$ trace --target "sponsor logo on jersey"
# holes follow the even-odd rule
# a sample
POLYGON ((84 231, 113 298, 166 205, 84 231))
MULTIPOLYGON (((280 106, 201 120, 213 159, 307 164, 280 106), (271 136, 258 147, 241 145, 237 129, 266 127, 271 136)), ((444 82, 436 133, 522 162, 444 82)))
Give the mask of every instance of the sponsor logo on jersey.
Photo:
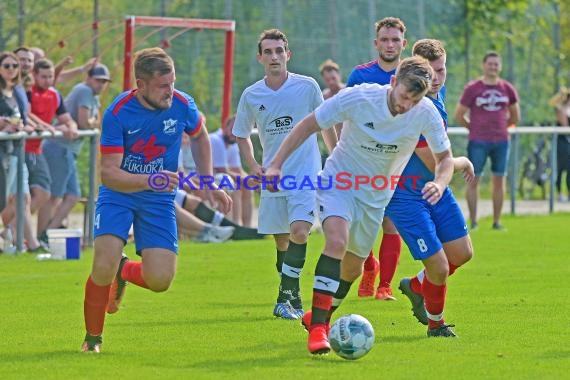
POLYGON ((130 151, 136 154, 144 156, 144 163, 148 163, 161 156, 166 152, 166 146, 157 145, 155 144, 156 140, 156 136, 152 134, 147 142, 142 138, 138 140, 131 146, 130 151))
POLYGON ((270 124, 274 124, 275 127, 278 128, 286 127, 291 125, 292 123, 292 117, 288 116, 283 116, 285 117, 280 117, 273 120, 268 123, 270 124))
POLYGON ((362 144, 360 145, 361 149, 363 149, 373 153, 382 153, 391 154, 398 153, 399 151, 398 146, 394 144, 383 144, 373 140, 369 140, 370 145, 366 145, 362 144))

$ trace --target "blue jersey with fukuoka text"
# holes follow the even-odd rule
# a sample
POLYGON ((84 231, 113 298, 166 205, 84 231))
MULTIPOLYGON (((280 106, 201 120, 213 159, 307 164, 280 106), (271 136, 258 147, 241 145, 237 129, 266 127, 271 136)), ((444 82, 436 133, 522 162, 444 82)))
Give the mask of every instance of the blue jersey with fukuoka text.
MULTIPOLYGON (((102 154, 124 154, 120 167, 128 173, 149 175, 166 170, 176 172, 178 168, 178 159, 183 131, 192 136, 200 131, 202 123, 202 118, 192 97, 175 89, 171 108, 152 110, 144 107, 136 97, 136 89, 119 95, 106 110, 102 122, 102 129, 100 143, 100 150, 102 154)), ((175 193, 164 193, 147 190, 128 194, 139 197, 143 200, 157 200, 164 199, 172 201, 175 193)), ((101 184, 99 195, 99 199, 112 199, 116 191, 101 184)))
MULTIPOLYGON (((421 190, 427 182, 431 181, 435 178, 434 174, 429 170, 418 156, 414 152, 411 157, 402 174, 403 178, 402 188, 397 186, 393 196, 393 198, 413 199, 422 198, 421 190)), ((442 87, 436 98, 434 98, 427 96, 426 97, 431 100, 439 112, 443 120, 443 126, 447 131, 448 121, 448 115, 445 106, 445 87, 442 87)), ((416 147, 426 147, 428 146, 427 142, 423 136, 421 136, 416 147)))
POLYGON ((347 82, 347 87, 352 87, 359 84, 366 83, 376 83, 381 85, 385 85, 390 83, 390 79, 395 73, 396 69, 389 71, 384 71, 379 65, 377 60, 375 60, 370 62, 356 66, 352 71, 349 76, 347 82))

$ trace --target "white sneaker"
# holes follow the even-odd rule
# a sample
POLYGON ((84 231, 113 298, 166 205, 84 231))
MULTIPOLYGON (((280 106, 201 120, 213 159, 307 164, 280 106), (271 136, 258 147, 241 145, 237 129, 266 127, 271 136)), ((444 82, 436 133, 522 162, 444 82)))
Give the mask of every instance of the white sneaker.
POLYGON ((209 226, 205 228, 207 229, 205 233, 195 238, 195 241, 205 243, 222 243, 230 239, 234 232, 235 228, 232 226, 209 226))

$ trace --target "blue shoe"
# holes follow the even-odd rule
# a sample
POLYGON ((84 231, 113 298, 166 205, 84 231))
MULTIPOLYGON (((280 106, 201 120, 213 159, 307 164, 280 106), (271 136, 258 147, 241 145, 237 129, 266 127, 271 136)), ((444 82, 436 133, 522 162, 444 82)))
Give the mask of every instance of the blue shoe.
POLYGON ((424 325, 428 325, 428 319, 426 310, 424 304, 424 299, 422 295, 416 293, 412 290, 410 284, 412 279, 408 278, 404 278, 400 281, 399 288, 404 295, 408 297, 412 305, 412 311, 417 320, 424 325))
POLYGON ((289 320, 296 320, 300 318, 296 311, 291 305, 289 301, 285 301, 284 303, 276 303, 273 313, 275 317, 281 318, 289 320))

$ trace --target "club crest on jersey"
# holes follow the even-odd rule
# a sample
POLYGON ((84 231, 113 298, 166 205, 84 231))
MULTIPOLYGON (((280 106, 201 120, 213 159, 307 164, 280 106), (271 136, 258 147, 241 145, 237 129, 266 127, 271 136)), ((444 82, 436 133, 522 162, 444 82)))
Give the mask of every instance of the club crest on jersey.
POLYGON ((167 135, 172 135, 176 133, 176 128, 177 120, 171 119, 166 119, 168 120, 163 120, 164 127, 163 128, 163 132, 167 135))

